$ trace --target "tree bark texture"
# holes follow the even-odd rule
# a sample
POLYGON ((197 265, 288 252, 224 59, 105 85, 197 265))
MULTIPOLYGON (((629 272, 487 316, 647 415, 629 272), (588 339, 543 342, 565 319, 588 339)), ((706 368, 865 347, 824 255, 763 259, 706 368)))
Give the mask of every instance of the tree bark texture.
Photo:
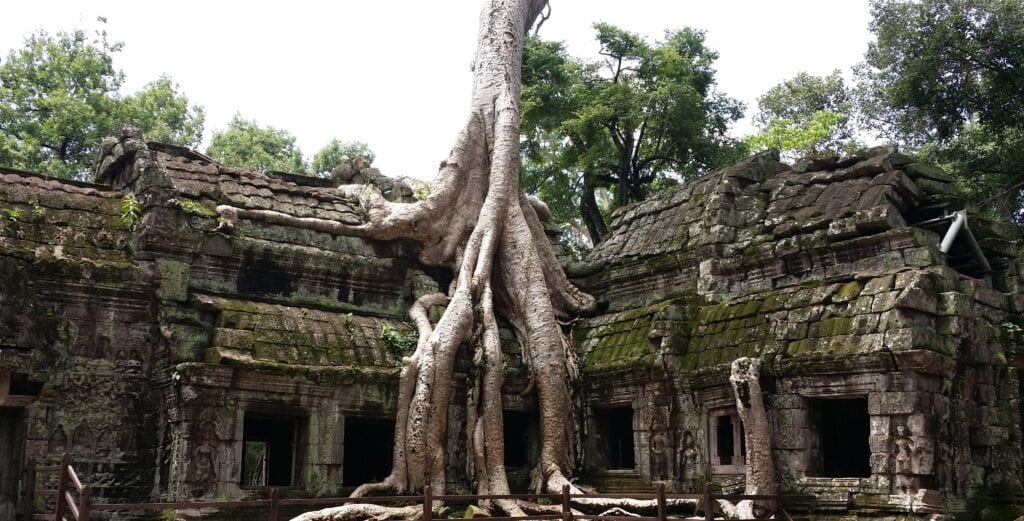
MULTIPOLYGON (((767 495, 776 494, 778 489, 771 449, 771 426, 765 409, 762 391, 760 384, 760 359, 742 357, 733 361, 731 368, 730 382, 735 395, 737 411, 744 428, 747 457, 745 468, 746 480, 745 493, 753 495, 767 495)), ((750 519, 754 518, 755 502, 747 500, 739 502, 735 507, 735 518, 750 519)), ((723 508, 727 513, 729 508, 723 508)))
MULTIPOLYGON (((444 454, 451 383, 458 349, 471 349, 476 363, 475 380, 471 384, 467 431, 473 475, 480 493, 508 494, 508 485, 505 477, 501 393, 503 373, 497 317, 505 318, 514 330, 539 398, 541 442, 539 461, 532 474, 532 488, 557 493, 567 484, 576 444, 573 386, 578 377, 577 360, 558 322, 594 308, 594 299, 572 286, 561 269, 540 221, 549 214, 544 204, 523 194, 519 186, 520 80, 523 41, 527 31, 546 5, 546 0, 488 0, 481 14, 477 51, 473 62, 474 84, 468 120, 440 169, 433 191, 425 200, 414 203, 389 203, 371 186, 349 185, 338 188, 365 202, 368 218, 364 224, 352 225, 316 218, 301 218, 275 211, 224 206, 217 208, 226 231, 244 219, 380 240, 407 239, 421 243, 420 261, 425 265, 450 267, 456 275, 446 294, 420 295, 409 311, 420 335, 415 352, 402 360, 392 473, 382 482, 359 486, 353 496, 389 491, 398 493, 418 491, 428 484, 435 495, 444 494, 446 481, 444 454), (447 305, 436 325, 427 320, 430 307, 447 305)), ((303 519, 338 519, 403 517, 408 510, 391 511, 365 505, 347 505, 303 519)), ((511 515, 522 515, 522 508, 513 502, 502 502, 497 506, 511 515)))

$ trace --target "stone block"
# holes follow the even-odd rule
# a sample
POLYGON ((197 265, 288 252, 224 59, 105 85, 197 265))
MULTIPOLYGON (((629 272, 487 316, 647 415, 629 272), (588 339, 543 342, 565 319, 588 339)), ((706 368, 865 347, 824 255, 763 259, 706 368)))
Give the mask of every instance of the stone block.
POLYGON ((935 296, 920 288, 914 287, 907 287, 900 293, 895 302, 896 307, 900 308, 920 311, 929 314, 935 314, 937 305, 935 296))
POLYGON ((895 306, 900 293, 897 291, 890 291, 888 292, 880 293, 874 296, 870 311, 874 313, 879 313, 890 310, 895 306))
POLYGON ((941 334, 953 336, 961 334, 963 330, 963 323, 964 319, 959 316, 941 316, 936 319, 936 331, 941 334))
POLYGON ((951 356, 954 352, 955 348, 952 338, 940 335, 932 329, 924 328, 904 328, 902 329, 894 329, 886 331, 885 336, 886 347, 893 351, 904 351, 916 349, 926 349, 938 353, 951 356))
POLYGON ((928 179, 942 183, 952 183, 952 178, 942 169, 933 165, 916 162, 903 166, 902 169, 909 176, 914 179, 928 179))
POLYGON ((773 444, 776 449, 781 449, 802 450, 808 448, 809 442, 809 431, 803 428, 785 429, 780 428, 774 433, 773 444))
POLYGON ((866 295, 874 295, 880 293, 889 291, 893 289, 894 275, 885 275, 879 277, 873 278, 867 281, 864 286, 862 293, 866 295))
POLYGON ((879 327, 879 314, 865 314, 863 315, 857 315, 853 317, 852 328, 852 333, 858 335, 864 335, 876 332, 879 327))
POLYGON ((899 309, 895 309, 878 314, 878 329, 882 331, 897 329, 910 329, 914 328, 929 329, 935 327, 935 320, 933 316, 919 311, 899 309))
POLYGON ((869 461, 872 474, 886 474, 891 472, 891 459, 888 453, 878 453, 874 452, 869 456, 869 461))
POLYGON ((934 473, 935 467, 935 457, 933 452, 929 450, 918 452, 912 461, 912 469, 915 474, 922 475, 930 475, 934 473))
POLYGON ((997 398, 997 390, 995 385, 982 383, 979 383, 973 386, 972 391, 973 397, 978 403, 986 405, 995 405, 997 398))
POLYGON ((931 411, 933 402, 932 393, 912 392, 873 392, 868 394, 868 401, 869 415, 907 415, 925 411, 931 411))
POLYGON ((189 267, 186 263, 171 260, 159 259, 155 262, 159 281, 156 292, 158 299, 182 302, 186 301, 188 297, 189 275, 189 267))
POLYGON ((915 248, 904 250, 903 255, 906 265, 914 267, 927 267, 941 262, 941 255, 936 248, 930 247, 923 247, 921 248, 915 248))
POLYGON ((874 454, 879 454, 888 457, 888 455, 890 448, 891 435, 887 433, 883 434, 874 434, 870 435, 868 441, 870 451, 874 454))
POLYGON ((889 416, 870 416, 870 434, 873 436, 883 436, 887 437, 890 435, 891 417, 889 416))
MULTIPOLYGON (((912 511, 916 514, 946 514, 950 509, 947 503, 945 494, 940 490, 919 489, 912 500, 912 511)), ((929 518, 938 520, 940 516, 934 516, 929 518)))

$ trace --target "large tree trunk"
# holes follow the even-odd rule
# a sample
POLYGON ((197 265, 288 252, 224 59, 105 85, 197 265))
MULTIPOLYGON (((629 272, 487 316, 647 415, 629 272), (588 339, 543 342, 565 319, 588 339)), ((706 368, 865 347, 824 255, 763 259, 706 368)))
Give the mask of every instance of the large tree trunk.
MULTIPOLYGON (((778 489, 771 449, 771 428, 764 404, 760 382, 760 359, 744 358, 733 361, 731 368, 730 383, 733 389, 738 413, 744 427, 747 458, 745 469, 746 479, 745 493, 752 495, 769 495, 776 494, 778 489)), ((724 505, 727 513, 742 519, 753 519, 758 502, 742 501, 732 508, 728 505, 724 505)))
POLYGON ((608 231, 595 196, 595 191, 592 183, 586 177, 584 173, 584 184, 580 198, 580 212, 583 220, 591 239, 592 245, 596 245, 600 242, 604 240, 607 235, 608 231))
MULTIPOLYGON (((369 193, 368 222, 354 226, 320 219, 300 218, 273 211, 220 206, 224 229, 231 229, 239 219, 250 219, 381 240, 405 238, 422 243, 420 259, 424 264, 451 267, 457 276, 446 294, 420 296, 409 312, 421 335, 415 352, 402 361, 393 473, 381 483, 363 485, 352 494, 357 496, 380 491, 407 492, 430 486, 435 495, 444 494, 446 481, 444 457, 450 388, 456 354, 462 345, 474 350, 478 379, 471 387, 467 432, 479 492, 494 494, 509 493, 503 463, 501 388, 503 372, 496 315, 501 315, 513 326, 539 397, 541 450, 532 485, 537 490, 559 491, 569 480, 570 464, 576 443, 571 387, 577 376, 576 359, 555 318, 569 318, 593 307, 594 299, 573 287, 562 272, 537 214, 548 215, 544 205, 523 195, 519 187, 520 73, 524 35, 546 4, 546 0, 489 0, 481 15, 477 54, 473 62, 474 86, 468 121, 446 161, 442 163, 435 189, 425 201, 407 204, 386 202, 378 193, 369 193), (448 304, 437 325, 429 323, 427 310, 437 304, 448 304)), ((323 512, 321 518, 343 518, 391 515, 359 504, 323 512)), ((340 188, 366 201, 368 187, 350 186, 340 188)), ((518 505, 506 501, 498 506, 512 515, 523 514, 518 505)))
MULTIPOLYGON (((420 335, 415 352, 404 359, 400 379, 392 473, 382 482, 359 486, 352 496, 388 491, 398 493, 417 491, 428 485, 436 496, 444 494, 446 481, 444 459, 449 400, 456 354, 463 345, 472 350, 477 366, 470 387, 467 420, 467 443, 479 494, 508 494, 504 463, 501 391, 503 372, 497 317, 502 316, 513 328, 539 399, 541 451, 531 479, 533 490, 559 493, 564 485, 579 494, 568 478, 577 441, 572 393, 579 374, 574 353, 558 322, 594 308, 594 299, 571 285, 562 270, 540 222, 550 214, 544 204, 523 194, 519 186, 520 76, 523 40, 529 27, 547 4, 546 0, 488 0, 481 15, 477 52, 473 61, 474 85, 468 121, 441 167, 433 190, 426 200, 415 203, 390 203, 371 187, 352 184, 339 189, 367 203, 367 222, 356 226, 317 218, 300 218, 276 211, 219 206, 223 230, 231 230, 241 218, 332 233, 383 240, 406 239, 421 243, 420 261, 426 265, 450 267, 456 275, 446 294, 420 295, 409 311, 420 335), (428 320, 430 307, 446 304, 446 310, 435 325, 428 320)), ((303 515, 303 521, 408 518, 415 510, 351 504, 303 515)), ((576 503, 590 509, 618 506, 633 509, 653 508, 653 501, 578 499, 576 503)), ((523 505, 504 500, 496 505, 510 515, 523 515, 523 505)))

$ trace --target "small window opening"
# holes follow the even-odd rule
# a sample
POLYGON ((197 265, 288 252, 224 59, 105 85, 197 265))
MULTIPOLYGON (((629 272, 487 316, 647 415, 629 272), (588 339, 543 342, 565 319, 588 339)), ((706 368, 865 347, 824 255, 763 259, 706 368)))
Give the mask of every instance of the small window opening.
POLYGON ((712 464, 716 473, 731 473, 742 472, 746 454, 745 433, 742 423, 734 409, 715 411, 710 414, 710 422, 712 441, 712 464))
POLYGON ((731 465, 733 461, 735 436, 733 431, 732 416, 717 416, 718 423, 717 430, 717 456, 721 465, 731 465))
POLYGON ((505 410, 503 416, 504 466, 508 469, 521 469, 528 468, 531 464, 531 423, 529 414, 521 411, 513 411, 505 410))
POLYGON ((296 432, 296 418, 259 416, 247 414, 244 421, 242 475, 241 485, 253 487, 266 486, 292 486, 294 482, 296 432))
POLYGON ((30 380, 28 374, 15 372, 11 374, 9 394, 14 395, 39 396, 44 383, 30 380))
POLYGON ((595 417, 600 443, 599 449, 604 455, 603 461, 605 468, 610 470, 621 469, 635 469, 635 455, 633 421, 633 409, 629 407, 622 407, 618 408, 600 409, 595 410, 595 417))
POLYGON ((854 399, 824 399, 811 401, 812 419, 817 432, 820 447, 819 462, 811 467, 819 469, 821 477, 871 477, 869 440, 870 426, 867 398, 856 398, 854 399))
POLYGON ((343 474, 342 479, 343 486, 358 486, 366 483, 383 481, 391 472, 394 442, 394 421, 360 418, 346 418, 344 432, 343 474))

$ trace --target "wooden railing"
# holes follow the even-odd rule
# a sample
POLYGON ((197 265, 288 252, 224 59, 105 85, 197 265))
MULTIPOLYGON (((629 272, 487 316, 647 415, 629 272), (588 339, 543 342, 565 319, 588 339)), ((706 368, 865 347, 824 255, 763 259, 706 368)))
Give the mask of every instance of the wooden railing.
POLYGON ((694 511, 703 510, 706 521, 714 520, 717 500, 739 501, 744 500, 756 500, 768 504, 772 510, 770 519, 793 521, 782 505, 784 501, 814 502, 816 496, 802 495, 771 495, 715 494, 709 485, 705 485, 703 494, 666 494, 664 484, 658 485, 655 493, 619 494, 570 494, 569 485, 564 486, 561 494, 453 495, 433 496, 429 486, 425 487, 422 495, 326 498, 280 498, 278 488, 270 489, 269 499, 233 501, 204 501, 125 503, 93 503, 91 486, 82 483, 71 463, 69 455, 65 454, 59 467, 31 467, 31 459, 27 475, 24 511, 26 521, 88 521, 90 511, 158 511, 170 509, 235 508, 267 508, 267 521, 279 521, 281 508, 289 506, 320 507, 357 503, 422 504, 421 521, 434 521, 433 502, 474 503, 487 500, 519 500, 528 501, 547 500, 560 505, 560 512, 556 514, 531 515, 522 517, 488 517, 487 521, 559 520, 564 521, 584 520, 595 521, 674 521, 682 519, 668 515, 669 501, 674 500, 695 500, 694 511), (639 517, 588 515, 575 513, 572 508, 573 499, 618 499, 655 500, 656 516, 639 517), (35 471, 59 471, 57 490, 34 490, 35 471), (33 514, 34 495, 53 495, 57 499, 53 516, 33 514))

